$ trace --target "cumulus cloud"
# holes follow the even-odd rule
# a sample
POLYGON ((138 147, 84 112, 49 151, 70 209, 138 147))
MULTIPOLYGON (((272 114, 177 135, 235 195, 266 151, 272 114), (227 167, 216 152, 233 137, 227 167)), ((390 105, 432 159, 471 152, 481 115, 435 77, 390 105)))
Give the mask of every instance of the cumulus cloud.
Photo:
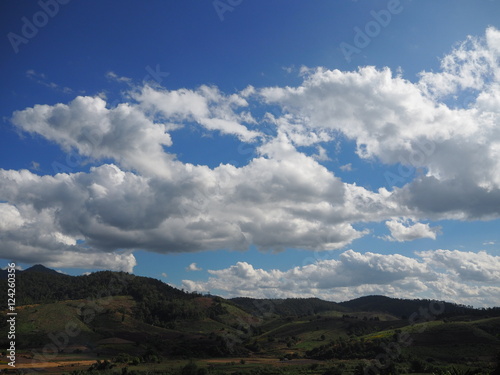
POLYGON ((107 108, 104 100, 98 97, 78 97, 68 104, 39 105, 20 111, 15 112, 12 118, 13 124, 23 131, 34 134, 38 134, 49 140, 57 143, 67 152, 74 150, 83 156, 98 160, 109 158, 114 159, 125 167, 144 173, 168 177, 172 174, 171 163, 171 157, 163 151, 163 146, 170 146, 172 142, 164 124, 155 123, 142 112, 130 104, 123 103, 114 108, 107 108))
MULTIPOLYGON (((481 219, 485 220, 498 218, 500 213, 500 189, 496 188, 490 188, 478 185, 478 181, 466 176, 462 176, 458 178, 446 179, 440 179, 433 176, 422 176, 400 189, 395 189, 394 199, 405 205, 412 210, 419 216, 425 216, 435 219, 453 219, 468 220, 481 219)), ((480 169, 480 163, 477 168, 480 169)))
POLYGON ((391 235, 386 237, 387 240, 392 241, 396 241, 401 242, 406 241, 410 241, 423 238, 427 238, 436 239, 437 233, 439 233, 440 229, 439 227, 432 227, 428 224, 419 223, 411 224, 407 220, 403 221, 397 220, 390 220, 385 223, 390 231, 391 235))
POLYGON ((455 250, 437 250, 435 251, 423 251, 418 253, 419 256, 425 259, 427 263, 445 267, 460 277, 461 280, 487 282, 500 282, 500 256, 494 256, 482 251, 477 253, 471 252, 466 252, 455 250))
POLYGON ((163 117, 170 122, 194 121, 201 125, 208 130, 215 130, 225 134, 235 135, 244 141, 253 141, 260 133, 247 128, 243 123, 256 123, 249 112, 242 111, 238 112, 235 110, 247 107, 248 103, 244 97, 237 94, 225 95, 216 88, 204 85, 196 90, 182 89, 170 91, 151 87, 146 85, 132 95, 138 101, 141 108, 147 111, 152 111, 156 114, 163 117))
POLYGON ((231 165, 222 165, 214 169, 201 166, 185 165, 177 171, 175 181, 155 176, 144 176, 124 170, 113 164, 92 167, 88 173, 58 174, 54 176, 39 176, 29 171, 0 170, 0 191, 9 204, 2 205, 5 220, 1 233, 5 251, 14 251, 36 259, 37 255, 22 243, 29 240, 41 250, 55 253, 69 251, 81 253, 89 252, 143 249, 163 253, 187 252, 224 248, 245 250, 251 243, 262 249, 282 250, 287 247, 314 249, 339 249, 367 232, 357 230, 349 223, 349 217, 368 214, 359 210, 368 202, 373 205, 372 214, 383 209, 383 202, 378 196, 359 187, 347 187, 329 171, 311 158, 280 142, 265 147, 260 151, 267 156, 254 159, 246 167, 237 168, 231 165))
MULTIPOLYGON (((60 267, 81 263, 91 266, 131 269, 135 263, 132 251, 139 249, 161 253, 190 252, 217 249, 246 250, 251 244, 262 250, 283 250, 290 248, 317 250, 341 249, 371 231, 357 228, 358 223, 386 222, 394 241, 436 237, 437 228, 418 222, 431 219, 492 219, 500 216, 500 87, 498 64, 500 31, 488 27, 485 37, 471 39, 444 57, 441 72, 422 73, 418 82, 412 82, 386 68, 364 67, 348 72, 323 68, 302 69, 303 82, 296 87, 252 87, 230 94, 221 92, 217 87, 204 85, 194 89, 169 90, 159 87, 130 85, 126 102, 111 106, 101 97, 78 96, 67 104, 39 105, 14 112, 11 122, 21 131, 40 136, 98 165, 84 172, 40 176, 29 171, 0 170, 0 239, 4 253, 15 253, 26 262, 40 259, 60 267), (235 137, 254 149, 254 157, 242 166, 222 164, 214 168, 181 162, 167 150, 175 141, 174 129, 188 124, 222 136, 235 137), (328 160, 329 145, 345 138, 355 143, 357 156, 377 166, 384 164, 381 172, 394 171, 392 178, 402 183, 373 191, 353 183, 346 183, 319 162, 328 160), (473 98, 466 107, 447 105, 441 98, 461 94, 461 90, 472 90, 473 98), (414 224, 393 219, 402 217, 413 218, 414 224), (312 155, 301 151, 304 146, 317 151, 312 155), (415 167, 422 171, 417 178, 411 172, 415 167), (442 81, 445 89, 437 90, 442 81)), ((384 274, 391 282, 424 288, 416 279, 402 278, 395 272, 384 274)), ((357 255, 345 252, 340 260, 327 266, 342 269, 355 262, 357 255)), ((365 264, 384 264, 373 254, 369 261, 363 258, 367 274, 379 277, 377 269, 365 264)), ((340 278, 332 276, 334 287, 343 288, 340 278)), ((247 265, 239 265, 242 270, 253 272, 247 265)), ((361 283, 356 288, 375 288, 361 283)), ((352 163, 340 168, 348 172, 352 163)), ((312 289, 322 290, 318 281, 312 289)), ((110 72, 109 79, 120 78, 110 72)))
MULTIPOLYGON (((47 266, 56 268, 67 267, 110 269, 131 272, 137 261, 132 253, 121 251, 102 251, 86 244, 78 244, 85 238, 81 233, 75 234, 75 231, 60 225, 64 222, 64 215, 70 215, 71 208, 67 207, 65 212, 59 212, 54 202, 47 202, 49 207, 42 208, 39 200, 39 206, 24 203, 18 207, 5 204, 0 204, 0 257, 6 259, 11 259, 14 254, 17 262, 34 263, 42 263, 47 266), (59 213, 63 215, 55 220, 59 213)), ((70 227, 75 221, 67 223, 70 227)), ((48 196, 41 196, 42 200, 48 196)), ((61 197, 62 202, 66 197, 61 197)), ((56 192, 52 191, 49 195, 56 192)), ((63 190, 59 191, 64 194, 63 190)))
POLYGON ((387 294, 402 298, 420 298, 424 295, 441 300, 445 299, 477 306, 492 305, 498 302, 496 297, 500 287, 488 284, 498 280, 498 263, 500 258, 482 252, 478 253, 443 250, 429 251, 418 253, 420 260, 397 254, 386 255, 371 253, 362 254, 351 249, 340 254, 339 260, 320 260, 314 263, 282 271, 274 269, 268 270, 256 268, 246 262, 239 262, 225 269, 207 271, 211 274, 207 281, 183 280, 183 285, 187 290, 214 291, 229 296, 247 296, 257 298, 292 298, 314 296, 330 300, 341 301, 369 294, 387 294), (482 285, 470 285, 466 281, 476 281, 482 285), (458 275, 459 271, 466 275, 458 275))
POLYGON ((442 59, 442 71, 435 73, 422 72, 420 80, 414 83, 392 73, 389 68, 362 67, 355 71, 346 72, 322 68, 306 69, 303 83, 296 87, 273 87, 260 89, 259 94, 266 103, 280 106, 285 113, 274 122, 299 123, 294 129, 296 138, 305 138, 311 131, 315 134, 323 131, 330 135, 339 132, 356 143, 356 153, 362 159, 377 160, 388 165, 402 166, 391 175, 385 173, 388 182, 399 182, 406 186, 401 189, 395 188, 393 197, 401 207, 407 207, 420 217, 472 219, 490 219, 499 216, 500 177, 496 172, 500 167, 500 126, 499 106, 500 100, 499 47, 500 31, 489 27, 484 38, 470 38, 442 59), (445 104, 440 97, 453 95, 459 97, 465 91, 472 98, 467 106, 445 104), (413 182, 415 169, 420 169, 423 174, 413 182))
POLYGON ((187 268, 186 266, 186 270, 189 271, 200 271, 203 269, 199 267, 198 267, 196 263, 191 263, 187 268))
POLYGON ((14 230, 19 228, 25 223, 19 211, 15 206, 5 203, 0 203, 0 231, 14 230))
POLYGON ((246 262, 240 262, 226 269, 207 271, 212 275, 207 282, 195 282, 188 280, 183 281, 184 285, 190 289, 203 290, 218 289, 233 295, 264 295, 261 293, 270 293, 275 296, 283 295, 297 297, 304 295, 310 295, 312 289, 323 294, 332 288, 357 287, 370 284, 379 285, 387 285, 400 282, 408 278, 429 278, 430 276, 426 266, 411 258, 396 254, 390 255, 384 255, 372 253, 361 254, 352 250, 340 254, 339 260, 323 260, 307 265, 291 269, 287 271, 255 269, 252 265, 246 262))
POLYGON ((487 27, 484 38, 468 36, 466 41, 462 42, 441 60, 441 72, 422 72, 420 83, 423 87, 425 91, 437 96, 445 96, 465 89, 482 90, 492 80, 498 82, 500 81, 500 67, 498 58, 500 57, 500 33, 494 27, 487 27))

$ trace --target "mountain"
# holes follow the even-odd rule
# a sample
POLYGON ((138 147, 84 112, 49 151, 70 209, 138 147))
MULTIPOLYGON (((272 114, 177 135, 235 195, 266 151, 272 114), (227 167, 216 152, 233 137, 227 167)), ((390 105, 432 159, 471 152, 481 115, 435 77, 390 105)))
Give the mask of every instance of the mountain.
MULTIPOLYGON (((56 275, 61 275, 61 273, 52 269, 46 267, 40 264, 37 264, 25 270, 16 270, 16 274, 19 274, 27 272, 35 272, 56 275)), ((7 270, 0 270, 0 280, 4 280, 8 278, 8 274, 7 270)))
POLYGON ((57 275, 61 275, 61 273, 52 269, 46 267, 40 264, 37 264, 23 271, 17 271, 20 272, 24 272, 22 273, 31 272, 35 272, 48 274, 57 275))
MULTIPOLYGON (((156 279, 137 276, 122 272, 102 271, 80 276, 69 276, 47 268, 38 264, 26 270, 16 272, 16 299, 17 305, 21 305, 52 302, 75 299, 98 298, 102 296, 129 295, 140 301, 152 296, 170 299, 176 298, 181 299, 190 298, 189 294, 172 287, 156 279)), ((1 283, 0 287, 5 288, 7 284, 1 283)))

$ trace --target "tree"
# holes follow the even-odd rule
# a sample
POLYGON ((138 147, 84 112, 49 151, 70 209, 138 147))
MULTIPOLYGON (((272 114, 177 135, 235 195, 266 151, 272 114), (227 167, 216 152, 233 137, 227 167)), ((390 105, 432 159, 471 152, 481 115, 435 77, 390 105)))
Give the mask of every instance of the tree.
POLYGON ((194 361, 190 360, 181 370, 181 375, 198 375, 198 367, 194 361))

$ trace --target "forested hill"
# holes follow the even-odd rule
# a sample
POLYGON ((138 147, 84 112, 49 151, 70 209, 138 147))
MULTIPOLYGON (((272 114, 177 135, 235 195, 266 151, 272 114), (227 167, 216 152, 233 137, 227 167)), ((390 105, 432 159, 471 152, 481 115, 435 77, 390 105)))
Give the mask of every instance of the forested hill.
MULTIPOLYGON (((39 264, 37 264, 25 270, 16 270, 16 274, 25 273, 35 272, 49 274, 57 275, 61 275, 63 274, 59 272, 39 264)), ((9 274, 7 270, 0 270, 0 280, 6 280, 9 274)))
POLYGON ((349 307, 342 306, 337 303, 323 300, 316 298, 300 298, 278 299, 255 299, 243 297, 240 297, 229 300, 246 311, 257 316, 265 316, 275 314, 283 316, 301 316, 312 315, 328 311, 338 311, 343 312, 352 311, 349 307))
POLYGON ((496 316, 500 316, 500 307, 484 309, 478 309, 471 306, 467 306, 448 302, 443 302, 428 300, 414 299, 416 300, 393 298, 377 295, 359 297, 349 301, 339 303, 340 306, 356 311, 385 312, 404 319, 409 318, 414 314, 429 314, 429 315, 445 317, 449 316, 466 315, 478 316, 483 315, 496 316), (421 309, 427 309, 423 312, 421 309))
MULTIPOLYGON (((81 276, 71 276, 63 274, 40 265, 36 265, 24 271, 16 271, 16 305, 23 305, 54 302, 56 301, 82 299, 92 299, 120 295, 129 295, 139 302, 147 299, 191 299, 193 295, 170 286, 156 279, 132 275, 124 272, 103 271, 81 276)), ((7 287, 5 278, 0 284, 2 290, 7 287)), ((5 301, 2 301, 2 308, 6 308, 5 301)))

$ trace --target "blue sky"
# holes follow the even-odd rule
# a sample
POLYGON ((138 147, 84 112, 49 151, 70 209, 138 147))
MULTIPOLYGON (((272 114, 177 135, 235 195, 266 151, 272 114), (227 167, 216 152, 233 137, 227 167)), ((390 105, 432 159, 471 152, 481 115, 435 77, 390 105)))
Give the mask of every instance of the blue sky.
POLYGON ((396 297, 435 298, 479 306, 499 305, 500 129, 500 5, 494 1, 342 1, 254 0, 112 2, 65 0, 5 1, 0 4, 1 29, 0 144, 0 256, 5 264, 13 259, 24 269, 37 262, 73 275, 104 269, 122 270, 163 280, 177 287, 227 296, 280 297, 313 296, 338 301, 369 294, 383 294, 396 297))

